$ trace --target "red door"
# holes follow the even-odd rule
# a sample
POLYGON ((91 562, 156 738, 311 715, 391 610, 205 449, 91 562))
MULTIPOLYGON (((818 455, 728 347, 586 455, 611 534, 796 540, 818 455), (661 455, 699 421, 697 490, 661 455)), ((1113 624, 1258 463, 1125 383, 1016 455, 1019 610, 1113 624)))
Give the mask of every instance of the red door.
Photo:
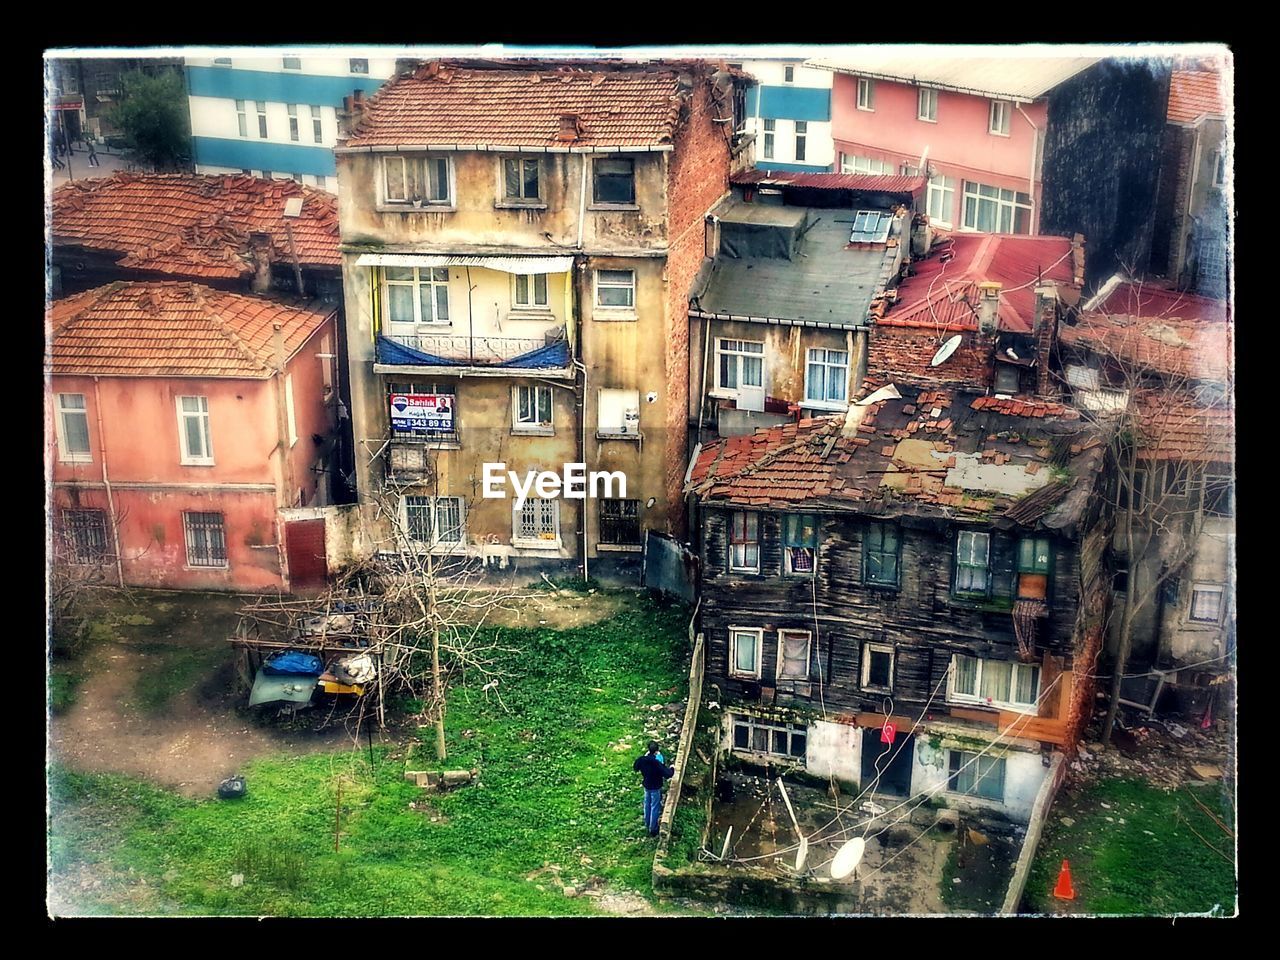
POLYGON ((327 565, 325 547, 325 521, 320 519, 287 522, 285 526, 287 556, 291 591, 295 592, 324 588, 327 580, 327 565))

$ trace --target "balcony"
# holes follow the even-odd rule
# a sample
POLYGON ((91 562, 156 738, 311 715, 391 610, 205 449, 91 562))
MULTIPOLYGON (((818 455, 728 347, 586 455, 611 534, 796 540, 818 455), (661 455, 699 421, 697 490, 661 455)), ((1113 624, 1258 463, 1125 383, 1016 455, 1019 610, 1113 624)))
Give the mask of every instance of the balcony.
POLYGON ((377 363, 379 367, 449 367, 554 370, 568 371, 570 364, 570 349, 562 328, 557 328, 538 338, 476 337, 429 334, 410 336, 379 336, 377 343, 377 363))

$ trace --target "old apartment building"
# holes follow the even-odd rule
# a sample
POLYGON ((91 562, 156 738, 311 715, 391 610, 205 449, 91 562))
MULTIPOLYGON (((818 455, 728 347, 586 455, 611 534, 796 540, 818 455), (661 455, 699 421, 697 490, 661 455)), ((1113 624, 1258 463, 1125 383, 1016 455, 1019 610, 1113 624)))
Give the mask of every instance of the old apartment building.
POLYGON ((386 84, 373 99, 351 101, 350 131, 336 147, 357 461, 366 532, 364 550, 418 549, 480 557, 493 564, 578 564, 639 553, 646 529, 680 534, 687 434, 688 292, 706 253, 705 215, 726 194, 735 139, 738 74, 704 63, 431 62, 386 84), (627 491, 585 500, 532 496, 516 511, 514 498, 484 499, 482 464, 499 461, 518 474, 582 461, 588 471, 625 473, 627 491))

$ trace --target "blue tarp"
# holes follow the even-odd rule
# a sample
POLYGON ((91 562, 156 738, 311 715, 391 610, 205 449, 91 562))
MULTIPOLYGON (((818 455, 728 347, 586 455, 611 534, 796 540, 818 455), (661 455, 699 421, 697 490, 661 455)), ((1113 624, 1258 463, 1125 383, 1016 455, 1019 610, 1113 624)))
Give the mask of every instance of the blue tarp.
MULTIPOLYGON (((470 360, 445 358, 414 349, 384 336, 379 336, 376 345, 377 363, 422 366, 447 366, 454 367, 472 365, 470 360)), ((499 363, 482 362, 474 365, 504 368, 541 369, 558 369, 568 367, 570 362, 568 342, 559 341, 499 363)))
POLYGON ((285 675, 302 675, 319 676, 323 671, 323 663, 319 657, 299 651, 286 651, 271 656, 264 664, 262 669, 265 674, 274 676, 285 675))

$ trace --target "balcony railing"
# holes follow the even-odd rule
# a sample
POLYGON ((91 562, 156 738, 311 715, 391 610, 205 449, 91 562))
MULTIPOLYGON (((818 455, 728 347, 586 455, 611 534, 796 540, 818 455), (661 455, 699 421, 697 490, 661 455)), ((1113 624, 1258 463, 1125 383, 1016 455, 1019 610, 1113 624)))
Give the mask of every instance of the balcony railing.
POLYGON ((388 338, 408 348, 447 359, 465 361, 470 364, 500 363, 541 348, 554 341, 543 337, 533 338, 508 338, 431 335, 408 336, 394 335, 388 338))

